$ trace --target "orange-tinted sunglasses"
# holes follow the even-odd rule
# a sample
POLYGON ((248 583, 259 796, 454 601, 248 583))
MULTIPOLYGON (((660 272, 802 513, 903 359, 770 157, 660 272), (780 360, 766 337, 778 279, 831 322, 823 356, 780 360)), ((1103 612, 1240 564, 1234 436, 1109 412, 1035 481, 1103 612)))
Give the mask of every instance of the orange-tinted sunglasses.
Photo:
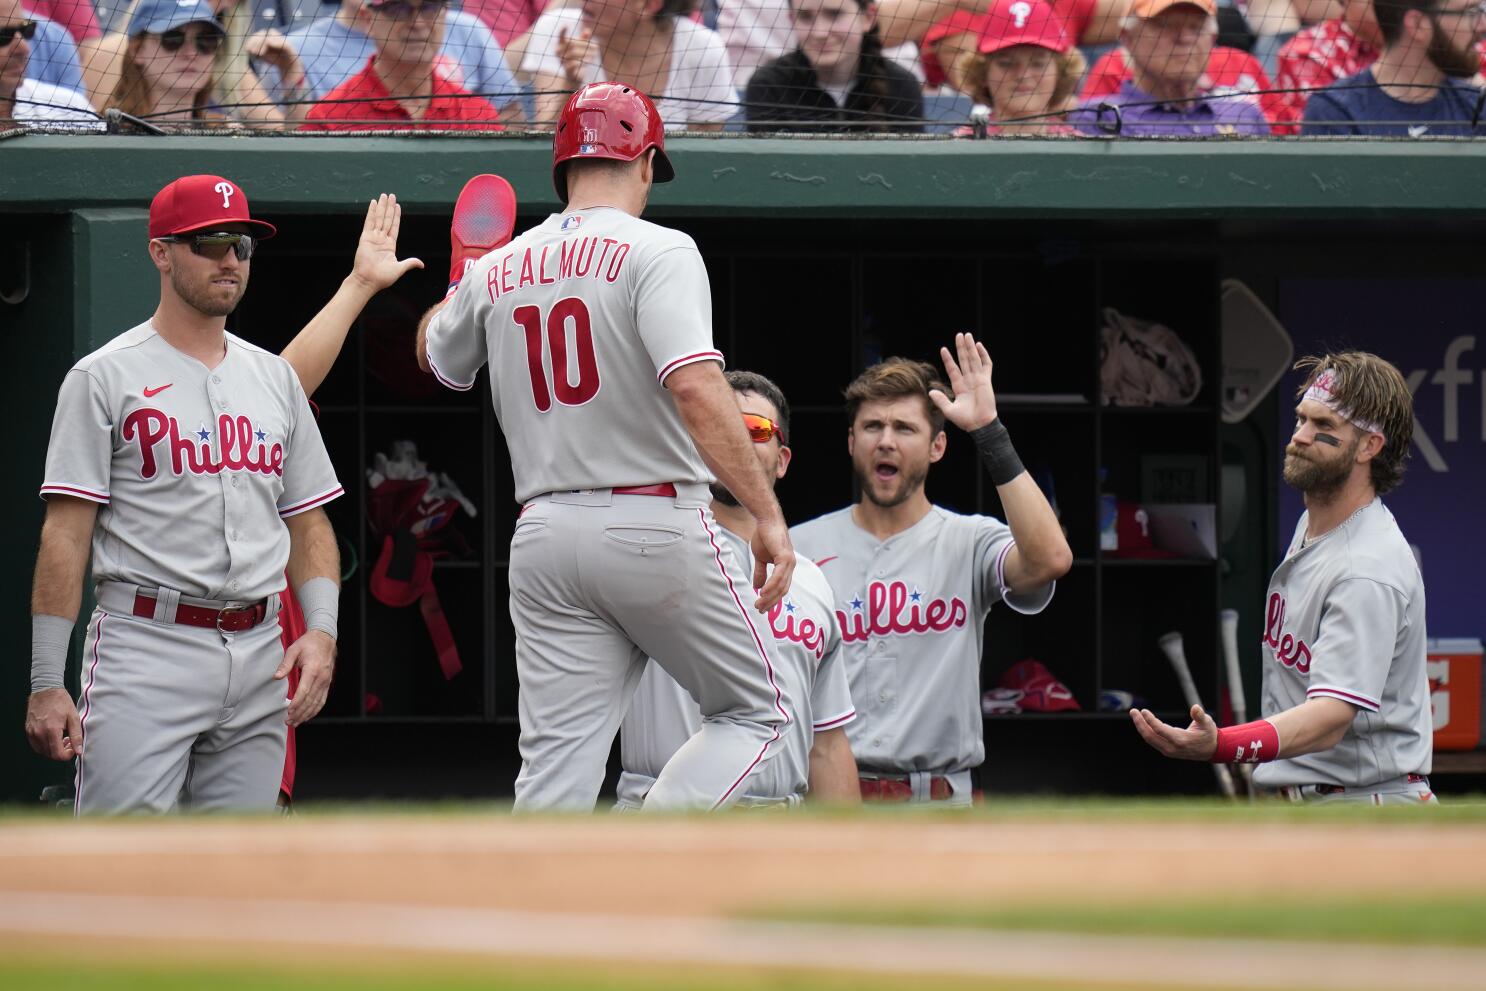
POLYGON ((754 414, 744 413, 743 419, 753 443, 766 443, 777 435, 782 446, 785 443, 783 429, 779 424, 769 418, 754 414))

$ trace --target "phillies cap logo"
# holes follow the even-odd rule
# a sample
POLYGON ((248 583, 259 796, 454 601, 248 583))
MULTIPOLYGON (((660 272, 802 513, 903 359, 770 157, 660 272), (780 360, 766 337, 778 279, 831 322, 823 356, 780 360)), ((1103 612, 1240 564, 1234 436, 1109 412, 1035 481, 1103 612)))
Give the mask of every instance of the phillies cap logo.
POLYGON ((214 187, 214 191, 221 194, 223 198, 222 208, 225 210, 230 209, 230 197, 235 194, 236 190, 231 184, 225 181, 219 181, 214 187))
POLYGON ((1024 0, 1020 0, 1010 5, 1009 10, 1014 19, 1016 28, 1024 28, 1032 12, 1032 6, 1024 0))

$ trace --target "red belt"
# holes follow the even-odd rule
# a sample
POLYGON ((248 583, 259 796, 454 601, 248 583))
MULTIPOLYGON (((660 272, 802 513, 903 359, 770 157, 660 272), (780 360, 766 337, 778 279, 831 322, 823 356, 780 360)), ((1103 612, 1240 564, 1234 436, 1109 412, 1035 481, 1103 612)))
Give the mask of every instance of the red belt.
MULTIPOLYGON (((1318 784, 1313 786, 1317 794, 1327 795, 1342 794, 1347 790, 1345 786, 1326 784, 1318 784)), ((1405 776, 1408 784, 1428 783, 1427 776, 1417 773, 1411 773, 1405 776)))
MULTIPOLYGON (((248 606, 219 610, 177 603, 173 623, 219 630, 225 632, 239 632, 250 629, 262 622, 267 612, 266 599, 248 606)), ((134 602, 133 616, 154 619, 156 600, 142 593, 138 593, 134 602)))
POLYGON ((652 496, 675 498, 678 493, 673 483, 660 483, 649 485, 639 486, 617 487, 611 490, 613 494, 652 496))
MULTIPOLYGON (((864 778, 859 779, 861 797, 867 801, 892 802, 910 802, 914 798, 912 785, 909 781, 893 778, 864 778)), ((948 778, 935 776, 930 779, 929 797, 931 801, 941 801, 950 799, 954 793, 948 778)))

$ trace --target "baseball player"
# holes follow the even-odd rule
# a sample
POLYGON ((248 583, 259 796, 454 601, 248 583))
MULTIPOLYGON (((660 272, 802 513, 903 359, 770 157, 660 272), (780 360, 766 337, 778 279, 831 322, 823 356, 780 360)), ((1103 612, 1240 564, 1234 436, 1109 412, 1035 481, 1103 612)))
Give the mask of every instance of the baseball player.
MULTIPOLYGON (((860 804, 857 771, 844 728, 855 716, 846 681, 840 633, 829 585, 813 563, 799 560, 789 594, 769 611, 767 628, 777 675, 795 705, 791 723, 780 743, 781 753, 749 778, 740 805, 799 805, 808 789, 812 800, 860 804)), ((617 785, 617 807, 628 810, 641 809, 646 794, 669 759, 703 725, 699 705, 658 665, 648 663, 621 728, 620 749, 623 771, 617 785)), ((765 474, 773 481, 785 476, 792 453, 786 443, 789 416, 788 403, 777 385, 762 375, 737 370, 726 372, 765 474)), ((749 562, 748 543, 755 524, 724 486, 714 485, 712 510, 721 528, 720 535, 740 561, 749 562)))
MULTIPOLYGON (((396 243, 400 227, 401 209, 394 194, 383 194, 370 202, 351 271, 334 295, 307 325, 291 340, 280 355, 289 363, 307 397, 312 396, 326 378, 340 353, 353 323, 374 295, 398 281, 406 272, 424 266, 419 258, 396 259, 396 243)), ((281 593, 280 638, 285 651, 307 631, 303 614, 289 584, 281 593)), ((279 808, 291 807, 297 762, 296 733, 291 725, 286 732, 286 751, 278 798, 279 808)), ((460 243, 454 245, 455 262, 461 274, 465 263, 460 243)), ((297 691, 297 670, 291 670, 287 678, 290 696, 297 691)), ((470 183, 498 178, 483 175, 470 183)))
POLYGON ((1040 612, 1052 598, 1055 579, 1070 568, 1072 556, 1052 508, 1018 458, 996 408, 989 354, 970 334, 958 334, 955 355, 940 349, 951 388, 936 382, 932 365, 892 357, 866 371, 847 388, 848 448, 862 495, 856 504, 791 529, 800 553, 815 561, 830 582, 843 635, 851 695, 859 717, 847 728, 865 799, 968 805, 972 800, 971 771, 985 759, 979 681, 985 616, 998 600, 1024 615, 1040 612), (1007 524, 989 517, 960 515, 931 504, 923 491, 927 473, 946 451, 945 419, 969 433, 1006 509, 1007 524))
POLYGON ((1269 582, 1264 633, 1261 720, 1219 729, 1200 706, 1193 706, 1187 729, 1168 726, 1144 709, 1130 711, 1137 730, 1157 750, 1169 757, 1255 764, 1254 781, 1294 799, 1385 804, 1436 803, 1427 776, 1431 769, 1433 737, 1426 663, 1425 596, 1418 565, 1395 520, 1380 498, 1401 482, 1413 432, 1412 393, 1395 366, 1373 354, 1351 351, 1302 359, 1295 367, 1307 373, 1296 409, 1296 425, 1284 457, 1283 478, 1302 493, 1305 507, 1285 556, 1269 582))
POLYGON ((272 810, 285 755, 285 728, 313 717, 324 704, 334 660, 340 567, 334 535, 321 507, 342 493, 299 382, 287 362, 225 332, 225 321, 245 292, 254 248, 275 229, 251 217, 246 195, 236 184, 219 176, 191 175, 170 183, 152 200, 149 254, 160 274, 161 302, 152 317, 75 364, 60 389, 41 493, 48 500, 33 593, 32 690, 25 723, 32 748, 57 760, 76 759, 76 812, 167 811, 181 805, 203 810, 272 810), (85 642, 83 690, 76 706, 61 686, 67 645, 78 608, 90 537, 96 602, 85 642), (308 632, 284 652, 276 620, 286 565, 306 618, 308 632), (282 680, 297 667, 299 688, 289 701, 282 680))
POLYGON ((515 809, 593 808, 617 728, 649 655, 701 704, 704 726, 670 760, 650 792, 645 808, 721 808, 738 800, 747 775, 776 752, 790 709, 768 651, 761 616, 787 593, 795 562, 783 516, 754 453, 711 338, 711 304, 706 269, 690 237, 640 220, 652 183, 673 178, 661 121, 649 97, 622 83, 596 83, 579 89, 565 105, 554 136, 554 183, 567 208, 480 260, 450 297, 433 308, 419 336, 419 362, 452 389, 468 390, 487 362, 493 403, 510 449, 516 496, 524 505, 510 547, 510 610, 516 637, 522 765, 515 787, 515 809), (728 547, 708 507, 714 474, 755 518, 753 586, 728 547))

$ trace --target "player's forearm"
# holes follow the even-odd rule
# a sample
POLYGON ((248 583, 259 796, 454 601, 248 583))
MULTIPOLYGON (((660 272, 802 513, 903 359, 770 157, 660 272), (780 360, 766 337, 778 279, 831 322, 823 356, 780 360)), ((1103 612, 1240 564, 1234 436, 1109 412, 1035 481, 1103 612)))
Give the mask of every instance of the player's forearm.
POLYGON ((426 372, 430 371, 427 353, 427 334, 430 323, 437 314, 448 303, 449 296, 435 304, 423 315, 418 324, 415 342, 415 355, 419 368, 426 372))
POLYGON ((1050 504, 1029 473, 1023 472, 1015 478, 997 488, 1016 547, 1008 556, 1004 568, 1004 579, 1013 591, 1028 591, 1048 583, 1067 573, 1072 563, 1072 553, 1050 504))
POLYGON ((313 578, 329 578, 339 586, 340 574, 340 563, 338 547, 333 529, 323 509, 316 508, 286 519, 290 535, 290 553, 286 571, 291 585, 297 589, 313 578))
POLYGON ((1309 699, 1297 706, 1266 718, 1274 726, 1279 738, 1279 757, 1286 758, 1328 750, 1340 743, 1356 716, 1357 709, 1348 703, 1332 698, 1321 697, 1309 699))
POLYGON ((810 754, 809 777, 809 797, 811 801, 841 805, 859 805, 861 801, 860 786, 857 766, 844 729, 835 729, 816 733, 810 754))
POLYGON ((282 356, 294 369, 307 396, 312 395, 330 372, 343 347, 351 326, 376 290, 352 275, 347 276, 335 294, 283 350, 282 356))
POLYGON ((700 362, 677 369, 667 379, 665 385, 670 390, 679 413, 705 463, 717 478, 757 520, 782 519, 782 514, 770 483, 764 474, 742 421, 734 394, 718 366, 712 362, 700 362))
POLYGON ((93 525, 97 509, 96 503, 54 495, 48 502, 48 508, 43 526, 33 583, 31 610, 33 615, 55 616, 75 622, 81 604, 82 584, 89 560, 93 525))

